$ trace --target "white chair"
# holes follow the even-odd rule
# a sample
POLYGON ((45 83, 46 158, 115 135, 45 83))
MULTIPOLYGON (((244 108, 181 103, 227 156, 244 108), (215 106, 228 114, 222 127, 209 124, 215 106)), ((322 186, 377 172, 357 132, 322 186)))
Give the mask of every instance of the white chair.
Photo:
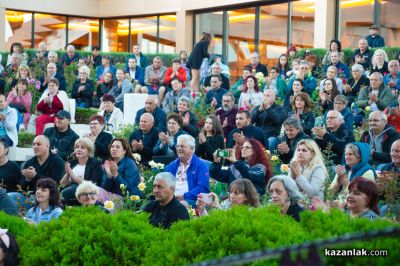
POLYGON ((124 124, 134 124, 137 111, 145 107, 145 98, 149 95, 147 94, 131 93, 128 93, 124 94, 124 124))
POLYGON ((76 122, 75 119, 76 104, 76 100, 74 99, 67 99, 69 100, 69 104, 71 117, 71 122, 72 124, 76 122))

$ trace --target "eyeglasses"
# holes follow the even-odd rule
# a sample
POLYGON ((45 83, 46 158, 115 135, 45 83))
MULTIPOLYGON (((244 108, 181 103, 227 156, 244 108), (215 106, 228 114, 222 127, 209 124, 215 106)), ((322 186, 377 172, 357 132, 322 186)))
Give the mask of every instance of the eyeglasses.
POLYGON ((176 145, 177 150, 178 149, 183 148, 185 148, 189 146, 181 145, 176 145))
POLYGON ((254 147, 248 146, 244 146, 240 148, 242 149, 240 150, 244 150, 251 149, 254 147))
POLYGON ((88 193, 81 193, 80 196, 85 197, 91 197, 92 198, 96 196, 98 194, 94 192, 90 192, 88 193))
POLYGON ((379 122, 383 119, 370 119, 367 121, 372 122, 379 122))
POLYGON ((87 74, 84 72, 79 72, 79 74, 87 74))
POLYGON ((334 104, 339 105, 343 105, 344 103, 343 102, 335 101, 334 104))
POLYGON ((330 120, 337 119, 339 117, 326 117, 326 120, 330 120))

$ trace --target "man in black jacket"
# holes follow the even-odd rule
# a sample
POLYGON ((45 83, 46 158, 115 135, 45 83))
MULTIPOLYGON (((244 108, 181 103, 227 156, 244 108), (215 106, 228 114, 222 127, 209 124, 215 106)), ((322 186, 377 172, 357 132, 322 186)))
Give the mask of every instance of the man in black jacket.
POLYGON ((264 137, 265 141, 268 141, 268 148, 272 151, 276 149, 277 137, 279 135, 282 124, 286 117, 285 113, 282 107, 275 104, 276 96, 275 90, 270 89, 264 90, 264 96, 263 103, 259 106, 254 109, 251 123, 264 130, 264 137))
POLYGON ((340 112, 333 110, 327 113, 326 122, 326 127, 314 127, 312 130, 316 136, 315 140, 322 150, 326 150, 331 144, 331 159, 335 165, 341 164, 346 144, 356 141, 351 130, 346 127, 344 123, 344 119, 340 112))
POLYGON ((391 162, 390 151, 392 144, 400 137, 396 130, 392 126, 387 123, 387 117, 383 112, 379 111, 375 111, 370 114, 369 119, 369 124, 370 128, 369 132, 364 132, 361 137, 361 142, 364 142, 370 144, 371 150, 371 160, 373 165, 383 164, 391 162))
POLYGON ((227 148, 232 148, 236 145, 242 146, 246 138, 253 138, 257 140, 266 147, 266 143, 263 132, 260 128, 251 125, 251 116, 249 111, 245 110, 240 110, 236 115, 236 126, 238 127, 230 132, 227 138, 227 148))
POLYGON ((153 150, 159 138, 158 136, 159 130, 154 125, 154 116, 150 113, 145 113, 141 115, 139 124, 140 128, 133 132, 129 138, 129 142, 131 146, 133 153, 138 153, 141 157, 141 163, 146 164, 152 160, 153 150))
POLYGON ((149 222, 153 225, 162 227, 166 229, 170 228, 171 224, 180 220, 189 220, 189 215, 187 209, 176 199, 174 195, 175 191, 175 176, 170 173, 164 172, 156 175, 153 185, 153 193, 155 200, 150 201, 144 208, 144 211, 150 213, 149 222))
POLYGON ((48 138, 44 135, 40 135, 34 138, 33 144, 33 148, 35 156, 30 159, 22 166, 22 170, 21 172, 24 177, 24 184, 28 189, 32 191, 36 190, 36 184, 37 180, 44 178, 50 178, 55 180, 58 184, 65 172, 65 164, 63 160, 58 156, 50 152, 50 142, 48 138))
POLYGON ((145 113, 151 113, 154 119, 154 126, 160 130, 161 131, 165 132, 166 130, 166 114, 162 109, 158 107, 158 100, 157 96, 152 95, 148 95, 145 100, 145 107, 137 111, 135 119, 135 124, 139 125, 140 121, 140 117, 145 113))
POLYGON ((50 148, 52 153, 61 157, 65 161, 67 161, 69 156, 73 153, 74 147, 75 142, 79 137, 70 127, 71 116, 69 112, 64 110, 60 110, 56 116, 55 127, 48 128, 44 131, 44 135, 49 138, 50 142, 50 148))

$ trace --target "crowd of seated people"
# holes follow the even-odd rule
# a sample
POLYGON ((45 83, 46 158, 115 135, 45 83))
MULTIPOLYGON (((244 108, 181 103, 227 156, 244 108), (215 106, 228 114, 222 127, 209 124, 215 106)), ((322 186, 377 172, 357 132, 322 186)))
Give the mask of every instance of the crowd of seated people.
POLYGON ((280 56, 277 65, 265 66, 257 52, 253 52, 238 82, 230 84, 228 67, 221 56, 211 57, 207 51, 214 42, 206 34, 186 61, 187 53, 182 53, 168 65, 157 55, 150 64, 138 45, 133 45, 133 54, 127 56, 124 69, 117 69, 109 55, 99 55, 99 47, 94 47, 91 55, 84 59, 71 44, 59 61, 56 51, 47 51, 47 46, 41 42, 35 58, 29 58, 18 44, 12 47, 7 67, 16 73, 0 96, 0 180, 11 200, 28 209, 26 218, 29 223, 48 221, 62 215, 62 207, 68 205, 96 205, 103 209, 102 204, 109 200, 119 202, 127 190, 133 196, 146 197, 138 186, 142 182, 140 170, 150 168, 152 160, 165 162, 164 172, 152 179, 153 198, 142 210, 151 213, 150 223, 167 228, 175 221, 189 219, 187 208, 195 208, 198 216, 211 214, 214 209, 226 209, 236 205, 258 206, 265 195, 281 209, 282 213, 299 221, 301 212, 309 208, 300 203, 300 199, 311 198, 314 206, 327 210, 331 206, 326 201, 326 183, 338 201, 338 205, 353 217, 365 217, 371 220, 379 219, 380 212, 385 214, 388 210, 384 188, 393 178, 399 185, 400 154, 399 61, 389 57, 383 49, 369 50, 381 46, 382 41, 373 26, 369 37, 361 38, 348 66, 345 61, 340 41, 333 39, 321 62, 309 52, 304 58, 293 58, 294 50, 280 56), (20 166, 8 159, 8 151, 18 144, 18 129, 27 129, 31 117, 35 118, 36 126, 32 157, 20 166), (124 95, 128 93, 147 93, 143 108, 137 111, 133 124, 138 125, 127 139, 113 136, 124 123, 124 95), (90 132, 80 137, 71 128, 70 99, 75 99, 78 108, 96 107, 100 110, 88 120, 90 132), (32 94, 28 87, 32 84, 31 66, 40 60, 46 63, 37 91, 41 93, 37 103, 32 102, 32 94), (64 68, 75 63, 81 65, 68 96, 64 75, 64 68), (229 184, 228 197, 223 199, 210 190, 210 181, 229 184), (274 175, 272 158, 265 150, 277 156, 281 163, 289 165, 287 175, 274 175), (201 118, 194 108, 203 100, 206 114, 201 118), (31 196, 22 195, 17 187, 37 191, 31 196), (361 126, 361 136, 356 135, 355 126, 361 126), (202 67, 209 70, 202 81, 202 67), (95 78, 91 77, 90 67, 95 68, 95 78), (134 158, 134 153, 140 155, 140 160, 134 158), (265 76, 260 80, 258 72, 265 76), (55 126, 47 128, 46 123, 55 126))

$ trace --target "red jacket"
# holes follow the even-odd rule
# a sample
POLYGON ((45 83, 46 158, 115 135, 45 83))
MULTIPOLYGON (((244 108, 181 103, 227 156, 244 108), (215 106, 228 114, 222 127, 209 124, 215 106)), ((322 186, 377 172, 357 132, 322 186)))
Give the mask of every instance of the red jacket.
MULTIPOLYGON (((186 70, 182 67, 181 66, 178 70, 178 74, 175 77, 179 79, 183 83, 183 87, 185 87, 185 83, 187 79, 186 72, 186 70)), ((164 77, 164 84, 167 84, 165 85, 170 86, 171 78, 171 76, 173 72, 173 68, 171 67, 169 67, 166 71, 164 77)))
POLYGON ((40 101, 37 106, 37 110, 41 112, 42 114, 55 115, 59 112, 57 111, 63 110, 63 105, 57 95, 55 95, 52 102, 51 107, 49 104, 45 103, 44 104, 44 100, 40 101))

